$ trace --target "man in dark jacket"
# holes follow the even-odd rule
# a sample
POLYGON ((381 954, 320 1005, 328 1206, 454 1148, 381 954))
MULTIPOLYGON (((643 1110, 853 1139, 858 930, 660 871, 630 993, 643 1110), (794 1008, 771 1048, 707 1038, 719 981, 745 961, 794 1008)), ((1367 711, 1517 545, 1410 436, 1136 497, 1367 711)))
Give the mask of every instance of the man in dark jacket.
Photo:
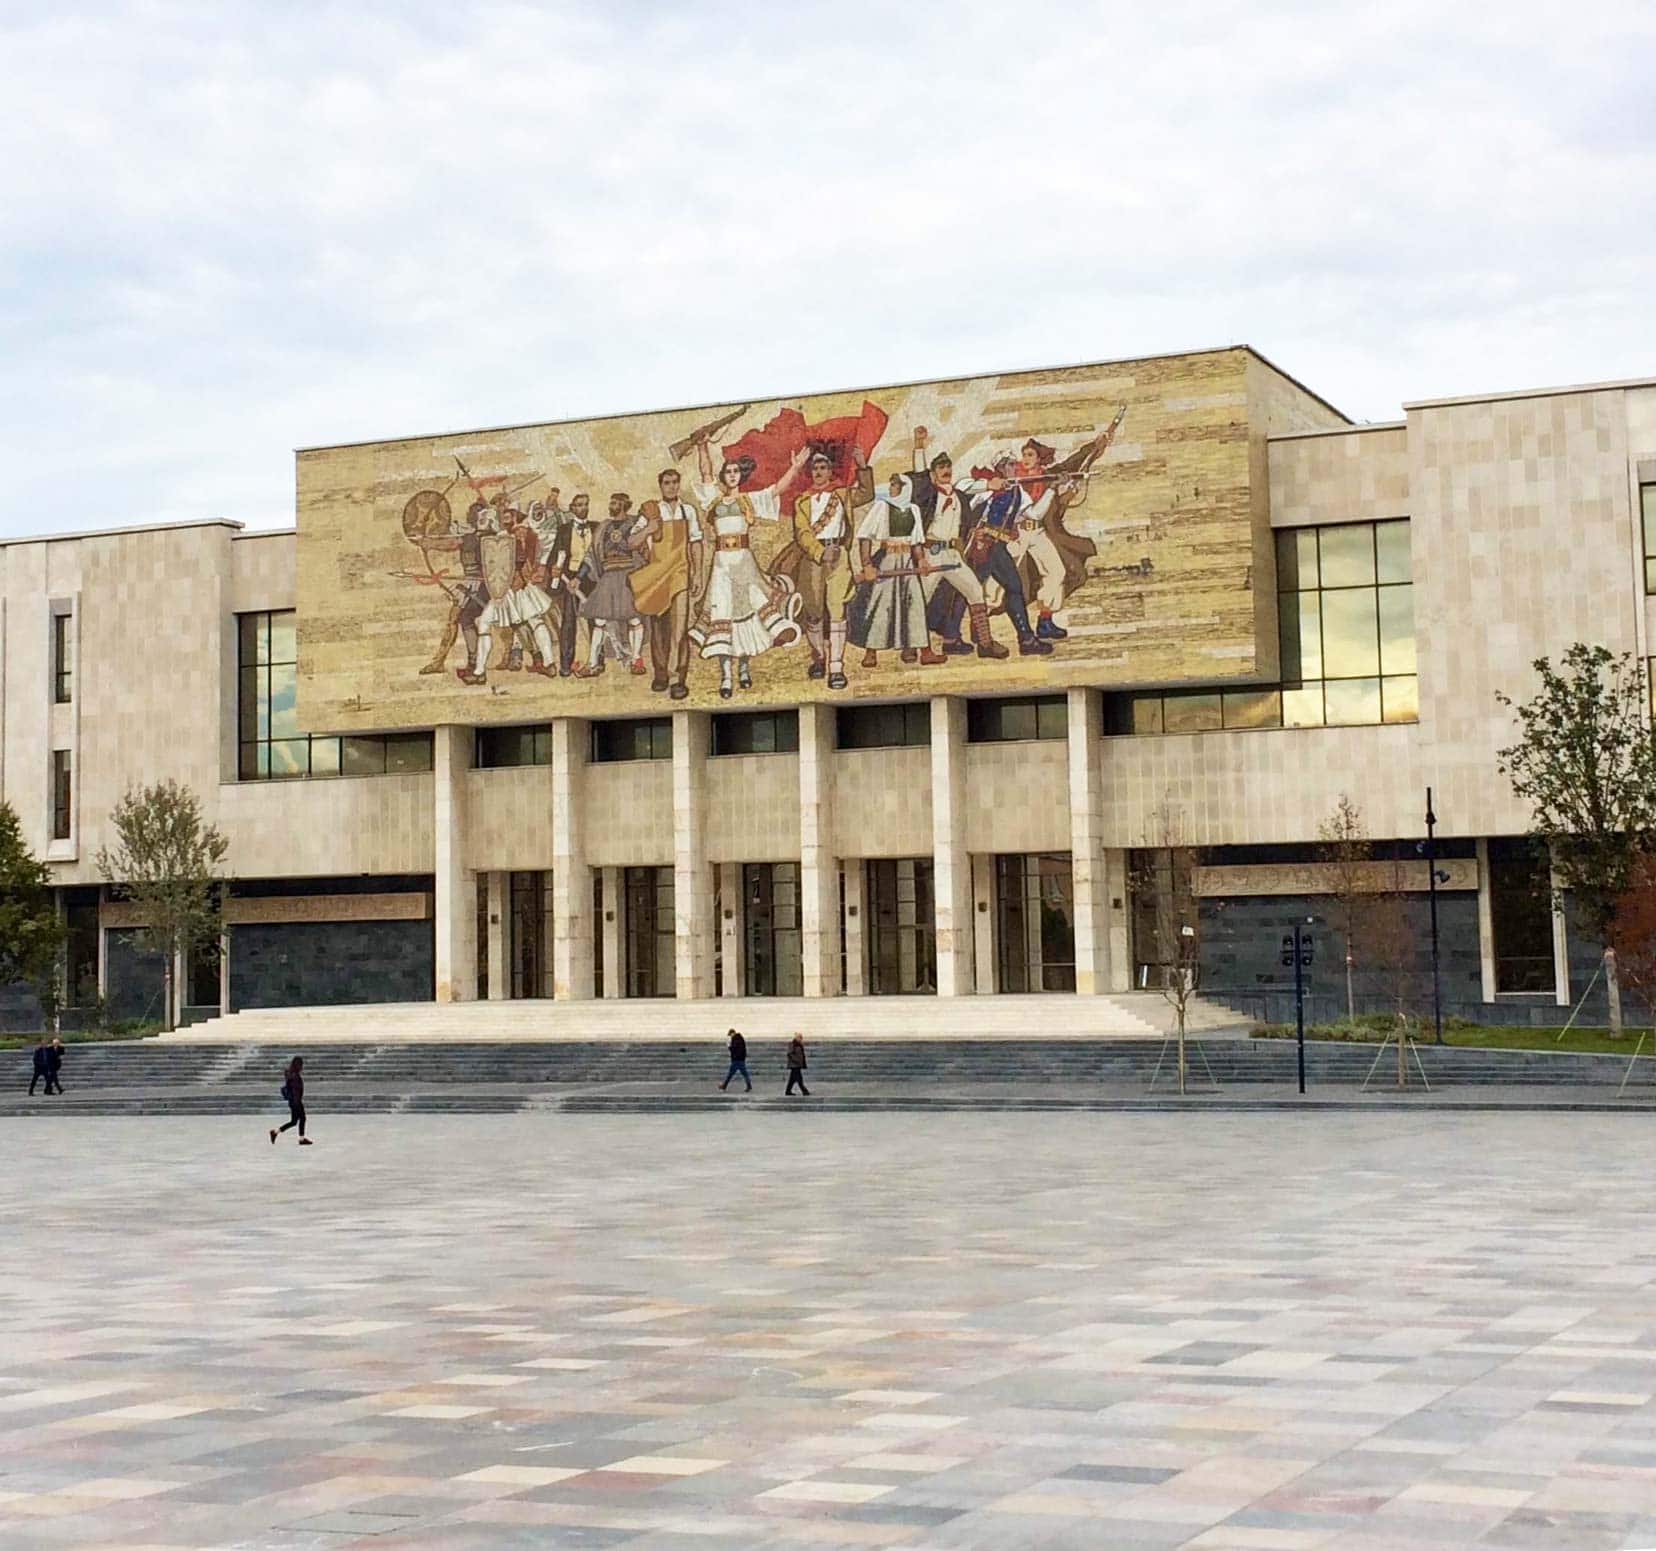
POLYGON ((792 1094, 796 1084, 802 1096, 809 1096, 809 1090, 805 1085, 803 1073, 808 1064, 802 1035, 796 1032, 788 1048, 786 1059, 789 1073, 785 1096, 792 1094))
POLYGON ((32 1077, 28 1094, 33 1097, 37 1085, 44 1079, 47 1093, 51 1093, 50 1056, 47 1042, 43 1036, 38 1042, 33 1052, 32 1063, 32 1077))
POLYGON ((60 1076, 64 1052, 61 1040, 55 1036, 46 1051, 47 1079, 45 1091, 47 1095, 63 1093, 60 1076))
POLYGON ((739 1073, 743 1078, 746 1085, 746 1091, 752 1092, 752 1085, 746 1064, 747 1051, 744 1037, 740 1032, 733 1028, 728 1031, 730 1066, 725 1079, 718 1085, 721 1091, 725 1090, 730 1080, 739 1073))

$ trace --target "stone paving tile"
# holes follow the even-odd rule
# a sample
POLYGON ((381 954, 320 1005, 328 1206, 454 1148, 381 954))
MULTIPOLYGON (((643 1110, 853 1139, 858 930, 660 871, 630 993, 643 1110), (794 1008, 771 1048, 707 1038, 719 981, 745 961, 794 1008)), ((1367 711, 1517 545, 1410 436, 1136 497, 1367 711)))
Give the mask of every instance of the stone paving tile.
POLYGON ((42 1217, 21 1192, 1 1202, 0 1548, 408 1547, 621 1546, 657 1551, 892 1545, 1004 1551, 1377 1551, 1656 1545, 1656 1251, 1636 1192, 1584 1193, 1594 1180, 1647 1173, 1656 1153, 1637 1115, 1300 1114, 324 1117, 308 1153, 273 1152, 244 1120, 60 1120, 15 1129, 14 1177, 51 1180, 54 1212, 42 1217))

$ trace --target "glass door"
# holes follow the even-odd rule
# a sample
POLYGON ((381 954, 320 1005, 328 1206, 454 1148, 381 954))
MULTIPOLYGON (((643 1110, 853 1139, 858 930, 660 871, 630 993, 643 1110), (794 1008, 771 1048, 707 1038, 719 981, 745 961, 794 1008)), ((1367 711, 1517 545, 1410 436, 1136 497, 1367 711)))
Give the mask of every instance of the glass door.
POLYGON ((870 995, 936 994, 934 867, 931 858, 873 859, 866 863, 866 889, 870 995))
POLYGON ((676 977, 674 877, 672 866, 625 868, 623 881, 624 907, 623 964, 625 995, 631 998, 674 997, 676 977))
POLYGON ((799 909, 799 865, 793 862, 749 863, 743 865, 743 899, 745 906, 745 985, 748 995, 771 996, 801 996, 803 992, 802 944, 799 909))

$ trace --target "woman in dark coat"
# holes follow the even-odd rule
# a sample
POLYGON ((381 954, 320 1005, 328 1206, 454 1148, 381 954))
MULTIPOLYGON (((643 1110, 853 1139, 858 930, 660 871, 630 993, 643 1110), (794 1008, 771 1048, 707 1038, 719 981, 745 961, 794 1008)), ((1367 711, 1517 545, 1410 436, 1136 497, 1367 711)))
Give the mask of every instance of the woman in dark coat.
POLYGON ((282 1095, 287 1101, 290 1109, 290 1118, 288 1122, 269 1132, 271 1144, 275 1144, 279 1134, 293 1127, 299 1128, 299 1145, 313 1145, 305 1135, 306 1115, 303 1098, 304 1086, 302 1071, 302 1057, 295 1056, 284 1071, 282 1095))
POLYGON ((785 1096, 793 1093, 796 1083, 802 1096, 809 1096, 809 1091, 805 1084, 803 1074, 808 1064, 802 1035, 796 1032, 787 1050, 786 1059, 789 1076, 785 1096))

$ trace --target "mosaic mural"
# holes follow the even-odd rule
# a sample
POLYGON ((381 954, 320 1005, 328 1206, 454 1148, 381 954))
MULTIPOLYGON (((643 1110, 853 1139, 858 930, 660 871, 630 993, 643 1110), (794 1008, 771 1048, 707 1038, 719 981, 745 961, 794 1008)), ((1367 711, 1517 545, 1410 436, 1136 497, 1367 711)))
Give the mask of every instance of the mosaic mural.
POLYGON ((299 712, 309 729, 337 731, 665 710, 681 705, 745 707, 826 698, 1244 678, 1257 673, 1254 567, 1262 550, 1262 495, 1250 473, 1269 418, 1263 401, 1300 395, 1299 414, 1338 424, 1333 413, 1274 373, 1244 349, 306 451, 298 457, 299 712))

